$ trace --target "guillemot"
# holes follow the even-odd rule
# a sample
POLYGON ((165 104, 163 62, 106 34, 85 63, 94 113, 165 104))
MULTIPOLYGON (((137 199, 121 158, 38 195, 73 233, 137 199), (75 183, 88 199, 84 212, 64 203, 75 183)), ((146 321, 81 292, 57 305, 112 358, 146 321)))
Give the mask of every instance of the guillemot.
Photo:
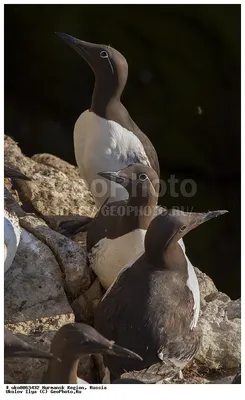
POLYGON ((20 241, 21 233, 21 228, 19 224, 19 220, 17 216, 14 214, 10 213, 6 210, 4 208, 4 272, 6 272, 11 266, 15 257, 18 247, 20 241))
POLYGON ((91 326, 81 323, 73 323, 62 326, 52 339, 50 351, 58 358, 50 360, 47 372, 46 372, 43 383, 58 384, 68 384, 87 383, 87 382, 77 377, 77 370, 80 357, 84 354, 99 354, 136 359, 142 359, 137 354, 127 349, 117 345, 112 341, 108 340, 100 334, 91 326))
POLYGON ((111 379, 117 379, 124 371, 141 370, 159 362, 163 375, 165 366, 167 372, 172 365, 179 373, 196 353, 200 340, 200 335, 196 325, 198 319, 196 301, 196 292, 200 296, 198 284, 193 267, 191 273, 183 250, 178 241, 191 230, 206 221, 223 214, 228 211, 212 211, 205 213, 187 213, 177 210, 166 211, 151 220, 145 238, 145 252, 136 262, 124 268, 101 300, 95 312, 94 326, 102 334, 112 340, 116 338, 117 343, 134 351, 142 357, 144 361, 134 360, 128 361, 120 359, 114 360, 107 356, 104 357, 105 363, 111 372, 111 379))
POLYGON ((144 239, 146 231, 152 219, 155 215, 159 188, 159 180, 157 174, 152 168, 139 164, 134 164, 116 172, 110 171, 100 172, 99 175, 124 186, 129 194, 128 200, 124 200, 111 203, 106 202, 90 225, 87 234, 87 244, 88 258, 90 266, 98 277, 103 287, 106 289, 111 285, 120 271, 130 260, 135 261, 142 253, 144 249, 144 239))
POLYGON ((128 71, 127 59, 115 49, 109 46, 91 43, 80 40, 64 33, 56 33, 70 46, 89 64, 95 75, 95 85, 90 109, 83 112, 75 123, 74 132, 74 145, 76 162, 79 167, 80 174, 92 192, 96 204, 99 209, 108 197, 115 201, 127 199, 128 195, 125 189, 113 182, 98 178, 98 172, 106 170, 116 171, 134 163, 139 163, 152 167, 160 176, 160 169, 157 154, 150 140, 138 127, 131 118, 128 112, 121 102, 120 98, 127 81, 128 71))
MULTIPOLYGON (((138 190, 137 197, 130 199, 111 203, 106 200, 94 218, 83 216, 78 220, 71 219, 60 222, 61 233, 65 234, 74 235, 80 232, 87 232, 87 248, 90 265, 98 277, 101 283, 106 289, 111 285, 119 271, 129 262, 132 264, 144 251, 144 239, 147 227, 153 217, 162 212, 163 208, 158 206, 154 207, 157 203, 158 183, 158 175, 150 168, 141 164, 134 164, 121 170, 114 172, 110 171, 97 173, 103 175, 109 179, 117 182, 118 185, 123 185, 129 194, 136 195, 135 189, 138 186, 138 190), (148 211, 149 215, 134 215, 135 209, 135 200, 142 208, 148 211), (141 171, 147 178, 138 185, 137 174, 138 170, 138 179, 141 171), (131 213, 122 216, 117 215, 126 208, 129 210, 132 205, 131 213), (129 231, 131 225, 131 232, 125 232, 125 225, 129 231), (133 230, 132 222, 135 227, 142 228, 133 230), (154 208, 155 208, 154 215, 150 212, 154 208), (131 172, 134 180, 130 179, 131 172), (125 251, 126 244, 128 251, 125 251)), ((185 247, 182 237, 179 241, 179 243, 183 250, 188 266, 188 270, 194 282, 196 280, 195 288, 198 288, 196 275, 192 272, 194 269, 185 252, 185 247)), ((196 315, 198 315, 200 307, 199 291, 196 289, 195 295, 196 315)))
POLYGON ((16 336, 6 328, 4 328, 4 356, 5 358, 16 357, 26 357, 37 358, 52 359, 56 357, 53 354, 37 349, 34 346, 30 345, 16 336))
MULTIPOLYGON (((11 213, 4 209, 4 273, 8 270, 12 264, 19 244, 21 233, 21 228, 19 224, 19 219, 15 214, 11 213)), ((4 178, 10 178, 14 180, 16 179, 25 180, 32 180, 30 178, 14 168, 4 163, 4 178)))

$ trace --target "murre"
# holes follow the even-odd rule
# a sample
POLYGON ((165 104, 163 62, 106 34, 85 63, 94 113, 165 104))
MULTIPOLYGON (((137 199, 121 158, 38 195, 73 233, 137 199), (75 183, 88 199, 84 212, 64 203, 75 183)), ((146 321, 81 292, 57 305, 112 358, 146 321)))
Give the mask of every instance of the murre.
POLYGON ((97 330, 111 340, 116 338, 117 343, 134 351, 142 357, 144 361, 134 360, 113 359, 104 355, 105 362, 110 371, 111 379, 117 379, 124 371, 141 370, 159 362, 163 374, 173 366, 179 373, 193 357, 198 348, 200 340, 200 335, 196 327, 199 309, 196 304, 200 296, 198 283, 193 267, 187 263, 183 250, 178 241, 191 230, 204 222, 227 212, 228 211, 212 211, 205 213, 187 213, 177 210, 166 211, 151 220, 145 238, 145 252, 133 265, 121 271, 115 281, 107 291, 96 309, 94 325, 97 330))
MULTIPOLYGON (((20 239, 21 233, 21 229, 17 215, 11 213, 4 209, 4 273, 11 267, 13 261, 16 254, 20 239)), ((16 179, 25 180, 32 180, 30 178, 14 168, 10 165, 4 164, 4 178, 10 178, 14 180, 16 179)))
POLYGON ((50 359, 54 358, 53 354, 40 350, 29 344, 19 338, 6 328, 4 328, 4 356, 5 358, 16 357, 24 357, 39 358, 50 359))
POLYGON ((87 382, 77 377, 77 370, 80 357, 84 354, 100 354, 130 358, 141 359, 137 354, 127 349, 117 345, 112 341, 108 340, 100 334, 91 326, 81 323, 73 323, 62 326, 52 339, 50 351, 58 358, 50 361, 43 383, 58 384, 68 384, 87 383, 87 382))
POLYGON ((74 145, 76 161, 79 167, 81 176, 87 184, 92 193, 98 209, 109 196, 113 201, 127 199, 128 195, 126 190, 115 182, 105 180, 98 177, 98 172, 107 170, 116 171, 134 163, 139 163, 152 167, 159 176, 160 172, 158 158, 155 150, 149 139, 138 127, 131 118, 127 110, 122 104, 120 98, 127 81, 128 71, 128 65, 124 56, 110 46, 95 44, 83 41, 64 33, 56 33, 70 46, 89 64, 95 75, 95 84, 90 109, 83 112, 76 122, 74 130, 74 145))
POLYGON ((125 187, 129 194, 128 200, 119 201, 103 205, 91 224, 87 233, 87 247, 89 263, 91 267, 99 279, 103 287, 106 289, 113 283, 116 277, 121 270, 129 261, 134 262, 141 255, 144 250, 144 240, 146 231, 151 221, 155 215, 158 198, 159 184, 159 180, 155 171, 149 167, 139 164, 134 164, 116 172, 111 171, 101 172, 98 174, 125 187))

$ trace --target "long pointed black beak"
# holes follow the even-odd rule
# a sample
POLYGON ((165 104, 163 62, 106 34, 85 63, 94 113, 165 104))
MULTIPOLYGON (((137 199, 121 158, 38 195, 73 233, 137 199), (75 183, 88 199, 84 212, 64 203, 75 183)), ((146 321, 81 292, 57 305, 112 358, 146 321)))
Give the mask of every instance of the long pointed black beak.
MULTIPOLYGON (((221 210, 209 211, 205 213, 194 213, 196 212, 191 213, 179 212, 177 209, 176 214, 177 218, 186 226, 186 228, 183 232, 183 234, 185 234, 195 228, 207 221, 217 217, 228 212, 227 210, 221 210)), ((174 216, 175 211, 173 210, 172 212, 174 216)))
POLYGON ((103 172, 99 172, 98 175, 103 177, 109 180, 117 183, 121 185, 124 185, 128 180, 126 176, 124 176, 120 175, 119 171, 116 172, 112 171, 101 171, 103 172))
POLYGON ((214 211, 210 211, 206 213, 199 214, 200 216, 195 222, 194 220, 194 224, 197 226, 209 220, 217 217, 223 214, 228 213, 228 211, 226 210, 216 210, 214 211))
POLYGON ((112 342, 111 341, 111 346, 103 351, 103 354, 125 357, 126 358, 130 358, 142 360, 142 357, 137 354, 134 352, 125 348, 115 344, 112 342))
POLYGON ((56 34, 70 46, 75 49, 76 49, 78 45, 78 44, 82 41, 68 34, 60 32, 55 32, 56 34))
POLYGON ((91 52, 94 48, 98 46, 98 45, 80 40, 68 34, 60 32, 54 32, 63 40, 81 56, 89 63, 91 60, 91 52))
POLYGON ((19 171, 10 167, 6 165, 4 165, 4 176, 5 178, 18 179, 31 181, 31 178, 30 178, 19 171))
POLYGON ((228 210, 218 210, 214 211, 210 211, 206 213, 205 220, 208 220, 219 216, 220 215, 227 213, 228 213, 228 210))

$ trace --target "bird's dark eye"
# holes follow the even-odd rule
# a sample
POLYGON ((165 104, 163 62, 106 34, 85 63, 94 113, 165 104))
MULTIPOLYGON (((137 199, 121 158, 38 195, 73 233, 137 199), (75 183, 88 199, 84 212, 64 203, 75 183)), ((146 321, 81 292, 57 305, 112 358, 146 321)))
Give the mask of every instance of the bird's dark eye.
POLYGON ((140 181, 144 181, 149 177, 147 175, 143 173, 144 174, 140 174, 139 177, 140 181))
POLYGON ((100 57, 103 58, 108 58, 108 53, 104 50, 100 52, 100 57))
POLYGON ((186 225, 183 225, 180 229, 181 232, 185 230, 187 227, 186 225))

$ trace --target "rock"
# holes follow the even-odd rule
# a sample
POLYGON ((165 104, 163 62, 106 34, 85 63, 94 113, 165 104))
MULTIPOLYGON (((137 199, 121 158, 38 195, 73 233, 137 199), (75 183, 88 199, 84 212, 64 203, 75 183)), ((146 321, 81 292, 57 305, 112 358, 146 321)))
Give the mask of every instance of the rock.
MULTIPOLYGON (((38 342, 39 349, 48 350, 50 342, 50 330, 56 330, 65 323, 73 322, 74 316, 71 308, 68 302, 63 288, 59 265, 51 251, 48 247, 24 229, 22 231, 19 246, 12 267, 5 273, 5 297, 4 301, 5 309, 5 322, 7 327, 15 333, 24 333, 29 335, 25 340, 34 345, 38 342)), ((31 383, 40 382, 47 363, 43 360, 24 358, 26 359, 6 359, 5 364, 5 382, 18 383, 31 383)))
POLYGON ((240 367, 233 380, 232 379, 232 384, 241 384, 241 365, 240 367))
POLYGON ((81 296, 73 301, 72 306, 76 316, 76 320, 85 321, 89 324, 93 324, 93 318, 95 310, 103 294, 103 289, 98 279, 99 278, 96 278, 93 283, 88 290, 84 292, 81 296))
POLYGON ((241 362, 241 316, 239 310, 241 310, 240 300, 233 301, 226 295, 220 292, 219 292, 206 296, 206 301, 205 305, 202 305, 201 314, 198 324, 202 331, 202 337, 200 349, 196 355, 195 358, 203 363, 209 368, 229 370, 230 369, 237 368, 241 362))
MULTIPOLYGON (((13 165, 13 167, 17 167, 23 173, 33 178, 32 181, 16 181, 16 185, 20 194, 22 202, 30 203, 37 214, 43 217, 53 215, 66 215, 73 214, 94 216, 96 209, 91 194, 88 190, 83 180, 79 177, 75 177, 73 168, 66 168, 62 167, 62 171, 57 169, 57 162, 52 161, 56 168, 34 161, 35 157, 31 159, 23 155, 19 147, 12 139, 5 135, 4 148, 5 160, 13 165), (64 170, 68 173, 69 171, 73 171, 73 173, 71 177, 63 172, 64 170)), ((66 164, 60 160, 59 166, 66 164)), ((40 160, 40 156, 35 158, 40 160)))
POLYGON ((202 331, 202 338, 200 348, 195 358, 205 364, 207 368, 218 369, 223 368, 228 370, 236 368, 240 364, 241 352, 241 303, 240 299, 232 301, 227 295, 218 291, 213 282, 207 275, 203 273, 197 268, 195 268, 199 284, 201 297, 201 310, 198 325, 202 331))
POLYGON ((214 284, 214 283, 211 278, 206 275, 206 274, 202 272, 196 267, 194 267, 195 269, 195 273, 196 273, 199 285, 201 301, 201 307, 206 304, 205 298, 210 295, 214 294, 218 292, 218 290, 214 284))
POLYGON ((34 216, 29 215, 20 218, 20 225, 31 232, 51 249, 64 275, 65 288, 73 297, 77 297, 81 293, 90 286, 91 282, 90 273, 87 264, 87 258, 86 251, 81 246, 57 232, 52 230, 41 220, 34 216))
POLYGON ((22 228, 21 238, 18 249, 12 267, 5 273, 5 320, 8 322, 19 322, 47 317, 52 317, 61 314, 70 314, 72 311, 68 303, 64 290, 59 266, 52 252, 48 247, 29 232, 22 228))
POLYGON ((208 382, 211 384, 229 384, 233 383, 234 377, 234 375, 229 375, 231 376, 222 377, 224 378, 219 378, 215 380, 208 382))
POLYGON ((60 171, 61 171, 71 178, 78 178, 80 177, 79 168, 73 165, 72 165, 65 161, 60 159, 60 158, 53 155, 46 153, 42 153, 44 154, 35 154, 35 155, 31 157, 31 159, 38 163, 46 165, 54 168, 60 171))
POLYGON ((226 308, 227 316, 229 320, 232 320, 236 318, 241 318, 241 298, 238 299, 233 301, 229 301, 226 308))

